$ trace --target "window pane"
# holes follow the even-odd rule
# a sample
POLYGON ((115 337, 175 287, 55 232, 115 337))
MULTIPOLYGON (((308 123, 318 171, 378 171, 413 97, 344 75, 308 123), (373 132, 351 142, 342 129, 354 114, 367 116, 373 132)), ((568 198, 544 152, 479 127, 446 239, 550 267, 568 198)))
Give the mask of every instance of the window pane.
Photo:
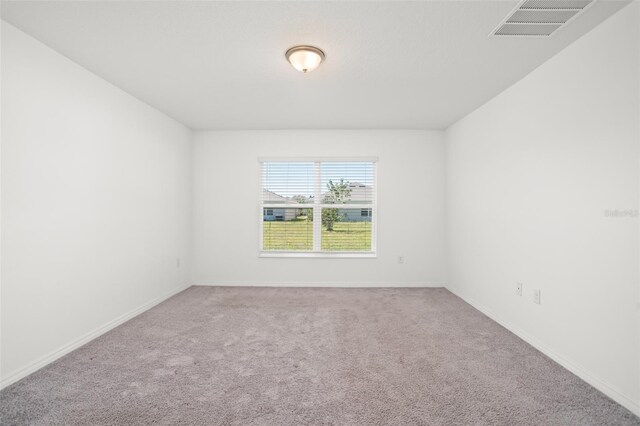
POLYGON ((322 202, 328 204, 373 204, 374 167, 372 162, 324 162, 320 164, 322 202))
POLYGON ((263 250, 311 251, 313 248, 313 235, 312 208, 265 208, 263 211, 263 250))
POLYGON ((322 208, 322 236, 321 247, 323 251, 372 251, 371 242, 372 237, 371 226, 371 215, 363 216, 362 209, 328 208, 322 208))
POLYGON ((262 175, 263 187, 262 202, 268 204, 292 204, 313 203, 313 198, 315 187, 315 171, 313 162, 265 162, 263 164, 262 175))

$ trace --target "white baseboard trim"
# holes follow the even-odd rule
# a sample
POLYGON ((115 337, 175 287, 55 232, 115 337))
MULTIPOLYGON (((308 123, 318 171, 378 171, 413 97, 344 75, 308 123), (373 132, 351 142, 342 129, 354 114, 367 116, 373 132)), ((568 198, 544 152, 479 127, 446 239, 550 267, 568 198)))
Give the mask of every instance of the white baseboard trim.
POLYGON ((160 297, 154 299, 133 310, 126 313, 110 321, 56 350, 55 350, 31 363, 25 367, 11 374, 0 381, 0 390, 16 382, 87 343, 105 333, 129 320, 190 287, 190 284, 181 286, 160 297))
POLYGON ((491 310, 474 300, 464 296, 453 288, 446 287, 450 292, 459 297, 464 301, 532 346, 575 375, 636 415, 640 417, 640 401, 635 401, 619 391, 613 386, 601 379, 569 360, 559 355, 539 340, 513 324, 497 315, 491 310))
POLYGON ((192 284, 195 286, 208 286, 231 287, 299 287, 304 288, 308 287, 312 288, 317 287, 340 288, 440 288, 446 285, 442 282, 306 282, 302 281, 292 282, 269 282, 247 281, 227 281, 223 282, 202 282, 192 284))

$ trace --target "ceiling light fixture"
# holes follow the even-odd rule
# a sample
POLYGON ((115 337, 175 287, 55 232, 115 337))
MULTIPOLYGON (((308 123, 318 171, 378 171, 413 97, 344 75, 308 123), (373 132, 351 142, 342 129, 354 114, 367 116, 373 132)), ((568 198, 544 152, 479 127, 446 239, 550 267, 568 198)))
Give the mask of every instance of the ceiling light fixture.
POLYGON ((293 67, 302 72, 305 73, 315 70, 325 58, 325 54, 321 49, 311 46, 301 45, 299 46, 295 46, 287 50, 285 54, 286 57, 293 67))

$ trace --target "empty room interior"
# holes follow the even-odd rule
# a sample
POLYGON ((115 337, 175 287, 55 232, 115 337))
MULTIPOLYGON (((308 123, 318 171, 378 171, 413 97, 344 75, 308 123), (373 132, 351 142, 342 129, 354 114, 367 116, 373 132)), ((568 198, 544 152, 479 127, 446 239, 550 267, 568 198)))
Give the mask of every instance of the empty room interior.
POLYGON ((640 425, 640 0, 283 1, 1 1, 1 139, 0 425, 640 425))

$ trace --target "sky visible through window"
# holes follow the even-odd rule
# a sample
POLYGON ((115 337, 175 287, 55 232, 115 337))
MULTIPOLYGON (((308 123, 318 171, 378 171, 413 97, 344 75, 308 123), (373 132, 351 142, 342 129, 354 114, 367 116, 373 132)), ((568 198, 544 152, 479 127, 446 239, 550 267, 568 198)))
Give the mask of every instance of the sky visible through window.
MULTIPOLYGON (((267 190, 285 197, 292 197, 298 195, 306 197, 313 197, 315 189, 315 167, 313 162, 265 162, 263 170, 264 186, 267 190)), ((328 181, 339 182, 341 178, 351 183, 364 185, 369 187, 373 187, 373 162, 322 162, 320 166, 321 182, 321 191, 326 192, 328 181)))

